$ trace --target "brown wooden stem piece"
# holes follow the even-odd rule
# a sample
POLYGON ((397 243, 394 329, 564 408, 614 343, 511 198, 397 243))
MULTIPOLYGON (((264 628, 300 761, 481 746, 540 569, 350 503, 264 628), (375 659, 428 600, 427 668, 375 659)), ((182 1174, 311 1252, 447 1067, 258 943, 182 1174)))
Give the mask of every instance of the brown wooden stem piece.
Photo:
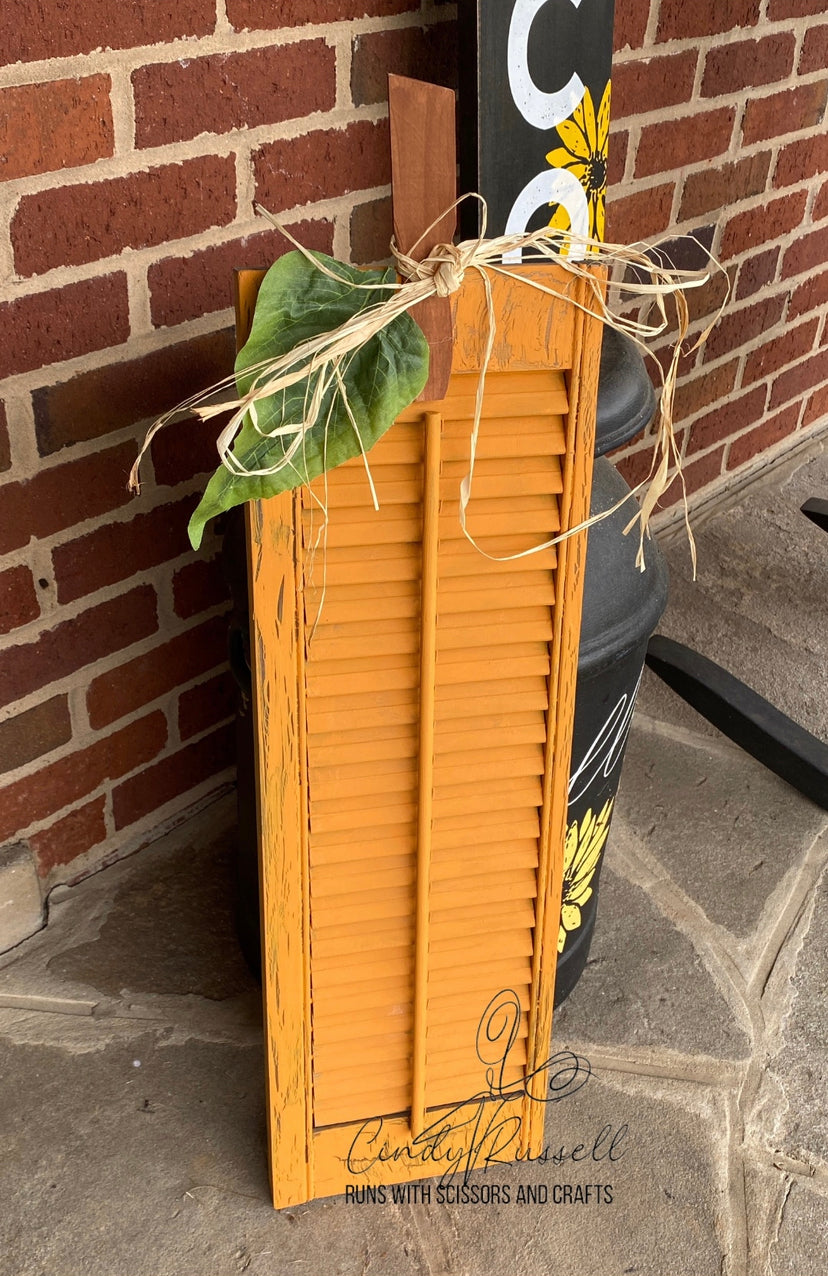
MULTIPOLYGON (((398 247, 418 261, 428 257, 438 243, 451 243, 456 230, 456 211, 446 212, 456 197, 455 96, 452 90, 397 75, 388 75, 391 139, 393 220, 394 234, 398 247)), ((433 297, 419 304, 411 313, 423 330, 430 347, 430 364, 428 381, 419 399, 423 401, 440 400, 445 396, 451 371, 453 338, 450 299, 433 297)))

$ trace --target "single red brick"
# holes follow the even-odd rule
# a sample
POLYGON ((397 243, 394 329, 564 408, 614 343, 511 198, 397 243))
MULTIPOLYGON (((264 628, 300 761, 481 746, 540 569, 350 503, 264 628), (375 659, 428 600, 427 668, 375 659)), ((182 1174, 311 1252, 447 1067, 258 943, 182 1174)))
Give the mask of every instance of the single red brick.
POLYGON ((441 23, 427 27, 409 27, 373 32, 356 36, 353 42, 351 76, 351 96, 356 105, 384 103, 388 96, 388 74, 393 73, 453 88, 457 86, 457 29, 455 23, 441 23))
MULTIPOLYGON (((227 330, 180 342, 171 342, 161 350, 148 355, 84 372, 64 382, 36 390, 32 396, 39 454, 47 456, 75 443, 103 437, 107 434, 155 417, 232 371, 235 347, 232 331, 227 330)), ((133 461, 136 449, 131 444, 133 461)), ((179 427, 172 425, 170 433, 179 427)))
POLYGON ((227 658, 227 618, 219 615, 194 627, 146 653, 93 679, 86 694, 90 724, 96 729, 106 726, 187 682, 224 664, 227 658))
MULTIPOLYGON (((288 240, 276 230, 268 230, 194 252, 188 256, 168 258, 151 266, 148 275, 153 323, 157 326, 172 326, 233 305, 233 269, 267 267, 294 247, 288 240)), ((303 246, 312 250, 332 253, 333 222, 319 219, 300 222, 287 228, 303 246)))
MULTIPOLYGON (((656 365, 660 367, 665 377, 670 367, 673 354, 673 343, 669 341, 662 345, 653 347, 648 351, 651 357, 646 360, 646 366, 648 374, 657 393, 660 392, 663 382, 659 375, 656 365)), ((696 353, 682 350, 679 357, 677 374, 680 379, 691 375, 698 361, 696 353)))
POLYGON ((685 181, 679 213, 679 221, 693 219, 705 213, 726 208, 750 196, 761 194, 765 190, 772 152, 766 151, 712 168, 708 168, 689 174, 685 181))
MULTIPOLYGON (((726 276, 717 271, 712 272, 709 280, 706 284, 688 290, 687 295, 688 311, 691 323, 704 319, 709 320, 718 315, 724 304, 726 297, 732 297, 733 279, 736 271, 730 269, 726 276)), ((725 307, 725 314, 729 305, 729 300, 725 307)))
POLYGON ((809 391, 828 379, 828 348, 823 348, 802 362, 778 376, 772 386, 769 406, 774 408, 792 399, 801 399, 809 391))
POLYGON ((390 16, 394 14, 420 10, 420 0, 294 0, 275 11, 272 0, 228 0, 227 13, 229 20, 236 30, 269 30, 277 28, 336 22, 369 16, 390 16))
POLYGON ((157 487, 175 487, 199 475, 209 474, 216 470, 220 463, 215 442, 229 418, 228 412, 206 422, 193 418, 176 422, 158 434, 152 444, 150 450, 157 487))
POLYGON ((57 695, 0 723, 0 771, 10 772, 50 752, 68 742, 71 737, 71 726, 67 695, 57 695))
POLYGON ((393 229, 391 201, 388 197, 356 205, 352 212, 350 226, 350 261, 356 264, 374 264, 386 261, 389 257, 389 247, 393 229))
POLYGON ((120 830, 151 812, 231 767, 235 759, 235 735, 234 726, 231 722, 211 734, 181 749, 117 786, 113 791, 113 809, 116 829, 120 830))
POLYGON ((236 683, 228 670, 182 693, 179 700, 178 715, 179 734, 182 740, 189 739, 232 717, 235 713, 237 693, 236 683))
POLYGON ((167 722, 162 712, 154 712, 110 734, 84 749, 70 754, 7 786, 0 793, 0 840, 5 840, 32 824, 40 821, 91 794, 105 781, 118 779, 155 758, 167 741, 167 722))
POLYGON ((701 90, 701 97, 712 97, 741 91, 747 88, 775 83, 787 77, 793 69, 796 38, 793 33, 783 32, 756 39, 712 47, 706 55, 701 90))
MULTIPOLYGON (((691 232, 668 239, 659 239, 658 248, 650 250, 650 254, 668 268, 680 270, 701 270, 708 274, 707 282, 687 290, 686 298, 690 322, 717 312, 721 307, 727 293, 727 278, 722 272, 710 270, 710 252, 716 228, 715 224, 697 227, 691 232)), ((668 343, 655 352, 666 372, 672 352, 672 345, 668 343)), ((686 363, 682 368, 682 372, 688 371, 686 363)))
POLYGON ((763 421, 753 429, 733 441, 730 447, 727 464, 727 470, 734 470, 745 464, 758 454, 796 431, 800 406, 797 402, 781 412, 763 421))
POLYGON ((21 198, 10 226, 16 269, 23 276, 36 275, 60 266, 80 265, 116 254, 127 248, 141 248, 177 240, 232 221, 236 212, 235 160, 231 157, 203 156, 104 181, 60 186, 21 198))
POLYGON ((129 498, 126 486, 130 463, 134 455, 134 446, 125 444, 106 452, 94 454, 69 463, 40 471, 32 479, 7 483, 2 490, 5 517, 0 523, 0 552, 7 552, 25 545, 32 539, 41 539, 85 520, 110 511, 127 502, 129 498))
POLYGON ((179 557, 188 552, 187 523, 198 498, 190 496, 176 503, 160 506, 148 512, 139 514, 128 522, 109 522, 74 540, 63 543, 55 548, 52 555, 59 603, 68 603, 104 587, 127 579, 139 572, 179 557))
POLYGON ((791 143, 780 150, 774 174, 773 184, 777 188, 795 184, 823 173, 828 169, 828 133, 822 133, 813 137, 801 139, 791 143))
POLYGON ((705 226, 696 227, 690 232, 659 241, 658 248, 652 252, 653 256, 668 268, 683 270, 703 270, 710 265, 710 252, 716 228, 715 223, 711 223, 705 226))
POLYGON ((2 490, 3 517, 0 521, 0 554, 24 546, 33 538, 41 539, 124 505, 130 498, 127 488, 128 473, 135 456, 135 444, 125 443, 119 446, 40 471, 32 479, 6 483, 2 490))
POLYGON ((760 0, 694 0, 693 4, 684 0, 661 0, 657 32, 658 41, 663 41, 700 36, 705 37, 756 25, 759 17, 760 0))
POLYGON ((127 593, 98 605, 45 631, 36 640, 6 648, 0 655, 0 705, 10 704, 36 690, 91 665, 100 658, 126 648, 155 632, 157 628, 156 596, 151 586, 143 585, 127 593))
POLYGON ((209 560, 197 560, 181 568, 173 577, 173 594, 174 608, 176 615, 184 619, 189 619, 226 601, 230 595, 219 557, 209 560))
POLYGON ((781 332, 773 333, 765 343, 752 351, 747 358, 742 378, 742 385, 746 386, 779 371, 787 365, 801 358, 813 349, 819 322, 817 317, 796 326, 784 328, 781 332))
POLYGON ((754 98, 746 104, 742 126, 742 142, 747 145, 781 135, 815 127, 822 120, 828 89, 826 81, 786 89, 766 97, 754 98))
POLYGON ((768 9, 768 20, 774 21, 792 17, 823 16, 825 11, 824 0, 769 0, 768 9))
POLYGON ((283 139, 264 145, 254 156, 257 201, 273 212, 363 189, 387 185, 390 179, 390 149, 388 120, 375 122, 361 121, 342 129, 317 130, 293 139, 283 139))
POLYGON ((626 162, 629 146, 629 132, 625 130, 618 130, 611 128, 608 151, 607 184, 611 188, 622 181, 626 166, 626 162))
POLYGON ((11 454, 7 418, 5 404, 0 401, 0 472, 8 471, 11 467, 11 454))
POLYGON ((619 199, 607 198, 607 239, 613 242, 623 242, 628 244, 647 239, 664 232, 670 227, 673 197, 675 189, 674 183, 668 182, 619 199))
MULTIPOLYGON (((654 455, 654 445, 651 441, 643 447, 636 447, 635 443, 622 445, 608 454, 608 458, 628 484, 632 488, 649 479, 654 455)), ((676 449, 681 450, 684 431, 676 428, 676 449)))
POLYGON ((677 387, 674 402, 674 419, 676 423, 682 422, 710 404, 729 394, 735 385, 738 359, 734 359, 718 368, 711 370, 706 369, 681 382, 677 387))
POLYGON ((126 277, 121 271, 0 304, 0 330, 14 335, 14 339, 0 343, 0 377, 33 370, 124 342, 129 337, 129 319, 126 277))
POLYGON ((625 0, 625 3, 616 5, 614 19, 614 50, 619 51, 627 47, 635 49, 641 47, 644 41, 650 12, 650 0, 625 0))
POLYGON ((828 301, 828 269, 820 273, 814 274, 791 293, 788 311, 788 319, 794 319, 806 312, 824 306, 828 301))
POLYGON ((5 634, 36 619, 40 613, 40 607, 36 594, 32 574, 28 566, 20 565, 0 573, 0 634, 5 634))
POLYGON ((764 413, 767 390, 767 386, 757 386, 749 392, 736 399, 718 406, 695 422, 691 427, 688 441, 687 454, 691 455, 725 440, 761 419, 764 413))
POLYGON ((828 259, 828 226, 808 234, 803 235, 792 244, 784 253, 782 265, 782 278, 786 278, 823 267, 828 259))
POLYGON ((104 74, 80 79, 10 87, 0 90, 0 172, 4 180, 86 164, 113 153, 114 137, 110 98, 110 78, 104 74))
POLYGON ((611 456, 615 467, 631 488, 648 479, 653 456, 653 447, 649 446, 622 457, 617 461, 611 456))
POLYGON ((825 181, 815 197, 812 212, 812 220, 816 222, 828 217, 828 181, 825 181))
POLYGON ((785 293, 764 297, 751 305, 731 310, 720 320, 706 342, 704 358, 706 363, 710 363, 728 353, 753 343, 760 337, 772 331, 781 321, 787 298, 785 293))
POLYGON ((635 177, 649 176, 714 158, 727 150, 730 142, 735 114, 735 108, 727 107, 710 111, 700 115, 667 120, 645 126, 642 130, 635 162, 635 177))
POLYGON ((749 250, 754 250, 758 245, 780 238, 797 228, 802 223, 808 192, 801 191, 768 201, 755 208, 736 214, 727 221, 723 229, 720 246, 720 257, 725 260, 749 250))
POLYGON ((136 146, 141 148, 188 140, 204 133, 224 134, 233 130, 268 125, 331 109, 336 103, 336 53, 320 39, 144 66, 132 73, 136 118, 136 146))
POLYGON ((817 26, 809 25, 803 41, 798 68, 799 75, 804 75, 823 70, 828 66, 828 24, 817 26))
POLYGON ((620 64, 614 67, 612 77, 612 112, 615 119, 638 115, 646 111, 659 110, 687 102, 691 99, 698 56, 697 50, 689 50, 676 54, 650 58, 620 64))
POLYGON ((679 481, 675 481, 667 493, 659 501, 660 507, 667 508, 677 503, 682 497, 683 489, 688 497, 710 484, 723 473, 724 445, 691 463, 683 465, 684 489, 679 481))
POLYGON ((105 796, 102 794, 63 817, 47 828, 30 836, 28 840, 36 860, 38 874, 45 878, 51 869, 70 862, 105 840, 107 836, 105 817, 105 796))
POLYGON ((739 267, 734 299, 738 301, 754 295, 774 280, 781 251, 778 245, 746 258, 739 267))
POLYGON ((82 6, 68 5, 62 0, 39 0, 35 5, 29 0, 5 0, 0 15, 0 47, 3 63, 25 62, 90 53, 99 48, 125 49, 211 33, 215 26, 215 0, 185 0, 172 4, 167 0, 144 0, 141 4, 113 5, 110 0, 86 0, 82 6))
POLYGON ((809 396, 803 417, 803 429, 828 416, 828 384, 809 396))

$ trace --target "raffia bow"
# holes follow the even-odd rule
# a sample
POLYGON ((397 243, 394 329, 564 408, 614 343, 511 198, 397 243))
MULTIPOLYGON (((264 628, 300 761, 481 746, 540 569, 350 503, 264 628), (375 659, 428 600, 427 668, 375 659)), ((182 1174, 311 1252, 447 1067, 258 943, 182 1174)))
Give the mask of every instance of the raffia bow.
POLYGON ((416 260, 398 250, 396 244, 392 241, 392 250, 399 273, 408 281, 433 281, 435 294, 439 297, 445 298, 458 291, 462 284, 467 265, 475 262, 467 262, 464 256, 463 247, 452 244, 438 244, 426 259, 416 260))
MULTIPOLYGON (((513 272, 508 265, 531 253, 531 260, 548 259, 589 284, 589 305, 579 307, 627 336, 648 355, 647 343, 670 328, 666 300, 673 297, 678 327, 666 373, 656 361, 662 383, 652 464, 648 476, 631 490, 630 497, 644 491, 640 506, 623 532, 640 527, 636 566, 645 571, 643 544, 656 503, 677 477, 681 481, 688 538, 695 572, 695 547, 689 523, 680 455, 673 428, 673 404, 680 357, 697 349, 704 341, 726 305, 730 284, 717 314, 688 351, 682 348, 690 323, 685 291, 709 283, 713 270, 728 275, 708 252, 710 269, 689 271, 665 267, 651 255, 658 251, 659 242, 636 247, 607 243, 548 226, 533 231, 485 239, 486 205, 477 194, 483 212, 480 238, 436 246, 424 260, 417 260, 399 250, 392 239, 391 250, 403 282, 364 286, 389 292, 388 299, 360 311, 337 328, 304 341, 287 353, 246 369, 254 377, 247 393, 207 404, 207 400, 235 384, 232 375, 182 403, 156 421, 148 432, 130 475, 130 489, 139 490, 139 465, 155 434, 177 414, 194 414, 205 420, 232 410, 232 417, 216 440, 221 463, 234 475, 272 475, 293 462, 309 430, 317 423, 322 399, 333 382, 344 392, 342 369, 347 357, 397 317, 431 296, 448 297, 459 289, 468 270, 475 270, 482 277, 487 302, 488 330, 483 365, 478 381, 467 474, 460 485, 460 520, 465 536, 479 549, 466 527, 466 510, 471 497, 476 450, 483 406, 486 373, 496 334, 490 274, 500 274, 555 297, 562 297, 557 288, 513 272), (269 468, 246 469, 230 449, 246 418, 258 429, 256 404, 309 376, 315 374, 314 390, 306 400, 303 418, 262 436, 281 435, 286 445, 277 462, 269 468), (607 302, 601 282, 590 267, 597 264, 633 272, 651 282, 630 281, 625 274, 610 285, 621 296, 650 301, 657 311, 654 323, 626 316, 607 302)), ((304 247, 267 210, 257 208, 319 271, 343 283, 334 270, 304 247)), ((544 543, 499 561, 540 552, 615 512, 623 502, 544 543)))

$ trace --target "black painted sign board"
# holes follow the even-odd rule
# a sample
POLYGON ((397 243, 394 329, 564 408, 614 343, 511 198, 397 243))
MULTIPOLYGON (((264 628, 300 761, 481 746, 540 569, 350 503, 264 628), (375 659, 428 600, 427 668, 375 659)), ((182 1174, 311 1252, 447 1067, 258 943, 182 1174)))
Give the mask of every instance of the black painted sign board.
MULTIPOLYGON (((480 192, 488 202, 488 236, 531 229, 548 223, 603 238, 614 0, 459 0, 460 87, 460 190, 480 192)), ((464 237, 477 234, 477 211, 470 200, 461 207, 464 237)))

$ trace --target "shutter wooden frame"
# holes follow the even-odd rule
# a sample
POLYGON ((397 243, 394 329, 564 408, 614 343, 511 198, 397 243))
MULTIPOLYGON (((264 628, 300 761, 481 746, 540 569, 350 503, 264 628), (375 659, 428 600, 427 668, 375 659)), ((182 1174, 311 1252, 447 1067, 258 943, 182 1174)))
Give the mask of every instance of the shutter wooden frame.
MULTIPOLYGON (((432 887, 419 864, 419 887, 411 890, 410 909, 421 938, 411 955, 414 978, 414 1054, 410 1104, 405 1115, 381 1113, 381 1143, 388 1153, 367 1168, 364 1137, 350 1163, 349 1153, 366 1117, 320 1127, 314 1122, 313 969, 309 774, 316 764, 309 754, 308 677, 317 665, 304 607, 305 575, 303 532, 308 496, 300 490, 247 505, 254 719, 256 738, 269 1156, 273 1199, 277 1208, 344 1191, 347 1186, 411 1181, 446 1172, 447 1162, 410 1155, 411 1142, 446 1111, 445 1102, 425 1110, 423 1014, 426 1010, 427 931, 432 887)), ((516 273, 553 285, 566 299, 554 299, 525 283, 497 276, 492 279, 497 335, 489 365, 490 385, 500 376, 561 371, 568 388, 558 508, 561 529, 575 527, 588 516, 601 333, 601 322, 587 314, 591 287, 559 266, 544 264, 518 267, 516 273)), ((549 1054, 560 907, 567 792, 586 537, 581 531, 557 545, 549 654, 549 667, 532 946, 525 1075, 539 1069, 549 1054)), ((483 282, 475 275, 452 298, 455 345, 449 396, 476 389, 488 324, 483 282)), ((542 1148, 545 1106, 510 1085, 497 1101, 499 1114, 518 1117, 521 1133, 513 1152, 537 1156, 542 1148)), ((237 333, 245 340, 263 270, 237 272, 237 333)), ((422 420, 425 432, 441 428, 441 403, 417 403, 408 408, 371 456, 397 431, 422 420)), ((422 639, 415 660, 421 711, 430 705, 428 672, 434 661, 422 639)), ((479 1127, 467 1126, 451 1134, 452 1155, 472 1155, 479 1127)), ((420 829, 429 819, 427 796, 417 804, 420 829)), ((342 482, 343 466, 327 475, 330 488, 342 482)), ((429 781, 419 763, 418 784, 426 795, 429 781)), ((469 508, 471 532, 478 493, 475 486, 469 508)), ((471 1097, 463 1087, 451 1103, 471 1097)))

